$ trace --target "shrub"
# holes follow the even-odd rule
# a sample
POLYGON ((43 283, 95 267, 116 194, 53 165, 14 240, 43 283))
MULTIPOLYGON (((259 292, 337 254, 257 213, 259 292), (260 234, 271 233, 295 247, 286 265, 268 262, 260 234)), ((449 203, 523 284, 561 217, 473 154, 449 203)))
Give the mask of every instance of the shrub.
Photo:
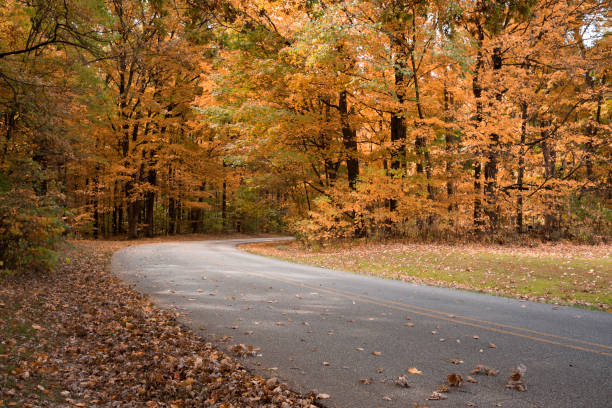
POLYGON ((65 226, 62 220, 63 211, 50 196, 38 197, 32 189, 24 188, 13 188, 6 191, 0 191, 0 270, 7 272, 20 272, 28 270, 38 272, 48 271, 54 267, 58 256, 54 250, 62 238, 65 226))

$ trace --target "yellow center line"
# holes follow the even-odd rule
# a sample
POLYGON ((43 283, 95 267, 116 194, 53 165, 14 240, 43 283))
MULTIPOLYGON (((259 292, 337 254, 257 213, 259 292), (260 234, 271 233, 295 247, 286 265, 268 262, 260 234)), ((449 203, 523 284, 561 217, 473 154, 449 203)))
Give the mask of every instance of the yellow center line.
MULTIPOLYGON (((248 274, 262 278, 281 282, 298 287, 303 287, 315 290, 351 300, 356 300, 394 310, 409 312, 415 314, 462 325, 479 328, 485 330, 528 339, 538 342, 550 344, 591 353, 612 357, 612 353, 571 344, 564 343, 552 340, 489 326, 487 324, 495 325, 496 323, 471 319, 480 323, 474 323, 470 321, 465 321, 457 318, 447 317, 449 314, 429 309, 425 311, 414 310, 417 309, 426 309, 402 304, 398 302, 391 302, 396 304, 389 304, 387 300, 357 294, 349 292, 345 293, 336 289, 332 289, 327 287, 309 285, 305 283, 266 275, 252 272, 248 274)), ((531 331, 544 336, 551 337, 559 337, 562 339, 575 342, 580 342, 576 340, 548 334, 531 331)), ((610 348, 607 346, 595 343, 590 343, 596 347, 610 348)), ((507 327, 522 330, 511 326, 505 326, 507 327)))
POLYGON ((406 307, 409 307, 441 315, 447 317, 462 319, 489 325, 492 325, 508 329, 526 332, 542 336, 554 338, 567 341, 589 345, 596 347, 612 350, 612 346, 591 342, 584 340, 570 338, 553 334, 541 332, 540 331, 518 327, 501 323, 493 322, 467 316, 450 314, 452 313, 442 312, 432 309, 385 299, 362 294, 360 294, 335 288, 333 290, 347 295, 358 296, 365 298, 406 307))

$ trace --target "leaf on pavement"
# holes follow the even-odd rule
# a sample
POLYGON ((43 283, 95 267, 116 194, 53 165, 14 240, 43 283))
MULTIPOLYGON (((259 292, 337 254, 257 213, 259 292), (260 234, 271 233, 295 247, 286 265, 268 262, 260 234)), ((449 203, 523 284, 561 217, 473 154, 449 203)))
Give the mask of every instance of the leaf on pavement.
POLYGON ((470 374, 480 374, 490 376, 494 376, 498 374, 499 370, 492 368, 488 368, 487 366, 481 365, 477 365, 474 369, 470 371, 470 374))
POLYGON ((394 381, 395 384, 401 387, 407 388, 410 387, 410 386, 408 382, 408 378, 404 375, 397 377, 394 381))
POLYGON ((521 379, 526 371, 526 366, 519 364, 519 366, 513 371, 508 380, 508 382, 504 387, 518 390, 516 391, 522 392, 526 390, 526 387, 524 383, 521 379))
POLYGON ((437 391, 434 391, 430 396, 425 399, 428 400, 443 400, 447 399, 447 396, 437 391))
POLYGON ((447 381, 450 386, 457 387, 461 387, 464 383, 464 381, 461 375, 454 373, 447 375, 447 381))

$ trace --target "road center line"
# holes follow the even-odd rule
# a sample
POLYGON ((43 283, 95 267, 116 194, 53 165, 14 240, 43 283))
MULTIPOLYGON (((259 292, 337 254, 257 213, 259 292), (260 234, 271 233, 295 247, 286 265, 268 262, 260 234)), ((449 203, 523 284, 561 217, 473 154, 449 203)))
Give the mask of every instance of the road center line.
POLYGON ((416 309, 441 315, 450 318, 467 320, 487 325, 491 325, 513 330, 521 331, 541 336, 554 338, 559 340, 563 340, 571 342, 584 344, 600 348, 612 350, 612 346, 609 346, 601 344, 578 339, 575 339, 548 333, 541 332, 536 330, 528 329, 500 323, 483 320, 467 316, 459 315, 455 315, 450 313, 442 312, 432 309, 385 299, 362 294, 359 294, 335 288, 332 290, 352 296, 358 296, 376 301, 378 301, 416 309))
POLYGON ((520 328, 480 320, 472 318, 460 317, 450 318, 448 313, 441 312, 430 309, 422 308, 364 295, 348 292, 344 292, 339 290, 321 286, 313 286, 300 282, 276 277, 272 277, 267 275, 253 272, 247 272, 248 274, 262 278, 281 282, 298 287, 303 287, 323 292, 340 297, 352 300, 356 300, 390 309, 403 311, 436 319, 467 326, 474 327, 503 334, 529 339, 537 342, 550 344, 601 355, 612 357, 612 353, 576 345, 561 342, 526 334, 514 332, 509 330, 492 327, 494 325, 511 329, 532 332, 541 336, 553 337, 572 342, 580 342, 603 348, 610 348, 609 346, 577 340, 520 328), (426 311, 414 310, 416 309, 425 309, 426 311), (465 320, 472 320, 478 322, 467 321, 465 320))

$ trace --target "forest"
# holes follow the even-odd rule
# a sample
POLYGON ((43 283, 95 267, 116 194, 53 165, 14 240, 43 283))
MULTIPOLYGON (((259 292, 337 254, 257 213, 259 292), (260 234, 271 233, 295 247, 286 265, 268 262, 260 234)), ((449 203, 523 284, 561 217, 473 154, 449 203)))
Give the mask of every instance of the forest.
POLYGON ((474 239, 501 243, 529 238, 595 243, 609 240, 612 233, 611 95, 611 3, 599 0, 51 0, 0 0, 0 270, 49 269, 55 262, 54 246, 67 237, 137 237, 206 232, 288 232, 309 241, 348 239, 474 239))

